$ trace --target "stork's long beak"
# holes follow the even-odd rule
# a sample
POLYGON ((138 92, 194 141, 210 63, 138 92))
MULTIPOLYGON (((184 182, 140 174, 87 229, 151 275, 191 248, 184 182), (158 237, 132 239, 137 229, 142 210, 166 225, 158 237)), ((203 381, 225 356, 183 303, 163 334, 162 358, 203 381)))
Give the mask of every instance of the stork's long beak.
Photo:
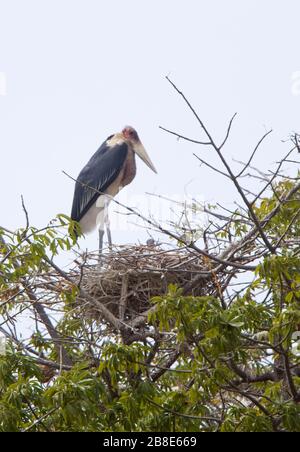
POLYGON ((134 152, 140 157, 149 168, 157 174, 156 168, 155 167, 151 160, 142 143, 140 141, 139 143, 135 143, 133 147, 134 152))

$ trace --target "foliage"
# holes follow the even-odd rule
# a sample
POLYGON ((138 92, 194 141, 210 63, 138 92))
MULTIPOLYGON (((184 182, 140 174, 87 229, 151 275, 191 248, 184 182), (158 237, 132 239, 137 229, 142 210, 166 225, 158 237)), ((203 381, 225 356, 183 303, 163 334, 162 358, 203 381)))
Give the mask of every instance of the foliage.
MULTIPOLYGON (((290 229, 277 253, 261 257, 252 272, 245 272, 248 282, 244 282, 241 291, 232 290, 226 300, 224 290, 214 297, 201 297, 185 296, 182 288, 170 286, 167 294, 151 300, 156 309, 151 312, 147 321, 148 331, 160 331, 158 337, 128 344, 122 342, 120 334, 103 335, 101 343, 91 339, 88 330, 92 331, 95 325, 77 315, 72 303, 78 292, 61 281, 61 315, 55 327, 72 361, 70 368, 61 362, 55 343, 41 326, 28 341, 22 341, 13 334, 7 344, 6 354, 0 357, 0 431, 7 431, 166 431, 300 431, 300 384, 299 359, 293 347, 292 334, 300 329, 299 286, 300 261, 297 243, 290 246, 289 242, 298 238, 300 224, 298 219, 290 229), (163 348, 155 355, 154 348, 163 348)), ((39 302, 43 302, 34 283, 37 273, 47 275, 51 264, 43 259, 48 253, 57 254, 59 247, 68 250, 76 238, 61 235, 61 230, 52 227, 40 232, 30 227, 27 231, 20 230, 13 234, 2 231, 2 258, 0 270, 1 314, 8 324, 13 324, 24 309, 34 309, 34 301, 30 299, 30 290, 34 291, 39 302)), ((271 233, 279 237, 299 208, 300 202, 295 195, 293 202, 282 208, 268 228, 271 233)), ((263 218, 275 207, 272 195, 256 205, 256 214, 263 218)), ((278 190, 291 190, 290 182, 279 184, 278 190)))

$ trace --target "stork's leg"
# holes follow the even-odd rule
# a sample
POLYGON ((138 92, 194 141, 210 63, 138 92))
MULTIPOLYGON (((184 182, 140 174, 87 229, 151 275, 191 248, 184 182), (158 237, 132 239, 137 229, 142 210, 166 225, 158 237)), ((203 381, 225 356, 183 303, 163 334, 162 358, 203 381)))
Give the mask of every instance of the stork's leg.
POLYGON ((104 244, 105 218, 105 210, 104 197, 100 195, 96 202, 96 207, 99 209, 97 217, 96 222, 98 225, 99 248, 99 263, 101 266, 102 262, 102 256, 104 244))
POLYGON ((108 212, 109 200, 106 196, 105 198, 104 215, 104 220, 106 228, 107 237, 108 243, 110 250, 112 247, 112 239, 110 227, 110 222, 108 212))
POLYGON ((101 259, 101 255, 103 251, 103 244, 104 234, 104 230, 102 226, 100 226, 99 229, 99 256, 101 259))
POLYGON ((107 216, 106 229, 108 243, 110 250, 112 247, 112 239, 110 227, 110 223, 108 218, 107 216))
POLYGON ((104 245, 104 239, 105 229, 106 229, 109 247, 110 249, 112 246, 112 242, 108 212, 108 207, 110 199, 104 195, 105 196, 100 196, 97 202, 97 207, 99 207, 99 213, 97 217, 97 222, 99 225, 99 263, 101 266, 103 261, 102 257, 104 245))

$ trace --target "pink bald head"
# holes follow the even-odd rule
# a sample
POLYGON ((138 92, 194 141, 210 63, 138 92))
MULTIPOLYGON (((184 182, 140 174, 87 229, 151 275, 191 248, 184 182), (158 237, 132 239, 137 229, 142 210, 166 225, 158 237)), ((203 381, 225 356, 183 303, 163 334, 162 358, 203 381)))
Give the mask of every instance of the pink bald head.
POLYGON ((122 129, 122 133, 125 139, 135 142, 138 142, 139 140, 139 139, 138 135, 136 131, 133 127, 129 126, 125 126, 123 130, 122 129))

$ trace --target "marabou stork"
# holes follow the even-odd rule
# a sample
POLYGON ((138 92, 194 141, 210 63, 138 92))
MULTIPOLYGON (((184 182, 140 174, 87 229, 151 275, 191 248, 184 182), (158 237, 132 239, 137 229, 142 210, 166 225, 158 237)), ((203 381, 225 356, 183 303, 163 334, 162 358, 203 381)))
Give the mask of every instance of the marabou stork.
MULTIPOLYGON (((147 166, 156 173, 156 170, 142 143, 141 142, 137 133, 133 127, 126 126, 121 133, 117 133, 108 137, 98 150, 91 158, 87 164, 80 173, 76 181, 72 210, 71 215, 72 220, 79 222, 81 230, 84 234, 88 233, 95 229, 98 224, 99 228, 99 249, 101 254, 103 244, 104 228, 104 224, 108 224, 107 208, 110 200, 125 186, 132 182, 136 174, 136 170, 135 153, 147 164, 147 166)), ((107 225, 108 241, 111 246, 111 240, 109 228, 107 225)))

